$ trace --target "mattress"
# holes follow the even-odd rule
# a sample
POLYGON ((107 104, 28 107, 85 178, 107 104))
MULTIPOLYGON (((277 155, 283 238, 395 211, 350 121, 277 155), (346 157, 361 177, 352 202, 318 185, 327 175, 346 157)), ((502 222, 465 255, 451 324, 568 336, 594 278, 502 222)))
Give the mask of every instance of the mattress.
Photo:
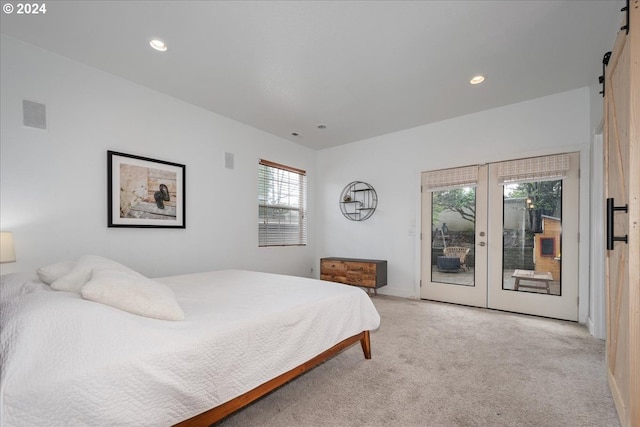
POLYGON ((102 304, 82 299, 77 293, 54 291, 33 275, 21 273, 3 276, 0 288, 0 349, 2 360, 0 387, 0 426, 51 425, 170 425, 191 417, 236 397, 316 356, 337 343, 364 330, 376 330, 381 319, 366 293, 358 288, 312 279, 247 271, 227 270, 154 279, 171 287, 185 315, 184 321, 166 321, 139 316, 102 304))

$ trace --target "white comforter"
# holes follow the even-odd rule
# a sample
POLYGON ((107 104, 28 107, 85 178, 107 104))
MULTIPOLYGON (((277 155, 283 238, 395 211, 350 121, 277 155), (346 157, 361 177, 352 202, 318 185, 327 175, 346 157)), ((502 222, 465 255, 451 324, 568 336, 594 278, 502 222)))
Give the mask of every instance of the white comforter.
POLYGON ((171 425, 223 403, 308 360, 340 341, 364 330, 374 330, 379 326, 380 318, 369 298, 361 289, 312 279, 244 271, 218 271, 156 279, 172 288, 186 316, 184 321, 171 322, 142 317, 81 298, 76 294, 51 290, 34 276, 21 274, 3 276, 0 292, 0 310, 2 373, 0 385, 0 426, 50 425, 128 425, 171 425))

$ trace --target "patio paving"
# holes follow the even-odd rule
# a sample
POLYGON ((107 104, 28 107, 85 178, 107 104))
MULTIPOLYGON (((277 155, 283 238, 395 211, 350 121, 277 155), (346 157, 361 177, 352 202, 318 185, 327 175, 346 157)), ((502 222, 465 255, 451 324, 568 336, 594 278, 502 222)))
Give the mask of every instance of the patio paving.
MULTIPOLYGON (((470 286, 474 286, 474 268, 472 267, 467 271, 462 270, 458 272, 443 272, 436 269, 435 267, 432 271, 432 282, 447 283, 455 285, 470 286)), ((511 277, 514 271, 513 269, 509 270, 504 270, 503 275, 503 289, 509 290, 513 290, 515 282, 515 279, 511 277)), ((560 281, 552 281, 550 284, 550 295, 560 295, 560 281)), ((539 293, 546 294, 544 289, 521 288, 517 292, 539 293)))

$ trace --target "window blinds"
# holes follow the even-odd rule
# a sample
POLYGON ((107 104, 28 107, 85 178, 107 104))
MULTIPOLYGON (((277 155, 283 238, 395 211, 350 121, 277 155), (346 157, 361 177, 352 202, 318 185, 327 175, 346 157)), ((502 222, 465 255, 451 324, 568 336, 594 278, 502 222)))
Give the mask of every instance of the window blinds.
POLYGON ((543 181, 548 180, 559 179, 566 176, 569 166, 569 154, 560 154, 556 155, 530 158, 501 162, 497 164, 498 168, 498 180, 499 184, 505 184, 519 182, 543 181))
POLYGON ((306 206, 306 171, 261 159, 259 162, 258 197, 259 225, 258 229, 259 239, 259 246, 275 246, 306 245, 307 241, 306 218, 305 212, 306 206))
POLYGON ((423 172, 423 182, 424 190, 429 191, 437 191, 439 190, 477 186, 478 174, 478 166, 467 166, 457 168, 423 172))

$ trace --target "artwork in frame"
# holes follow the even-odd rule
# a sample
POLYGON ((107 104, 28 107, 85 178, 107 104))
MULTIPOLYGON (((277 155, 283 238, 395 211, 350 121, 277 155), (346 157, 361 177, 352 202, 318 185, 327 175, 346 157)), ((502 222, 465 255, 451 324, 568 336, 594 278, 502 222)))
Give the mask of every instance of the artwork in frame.
POLYGON ((108 191, 108 227, 167 228, 185 228, 185 211, 186 207, 185 180, 185 165, 143 157, 111 151, 107 151, 108 191))

